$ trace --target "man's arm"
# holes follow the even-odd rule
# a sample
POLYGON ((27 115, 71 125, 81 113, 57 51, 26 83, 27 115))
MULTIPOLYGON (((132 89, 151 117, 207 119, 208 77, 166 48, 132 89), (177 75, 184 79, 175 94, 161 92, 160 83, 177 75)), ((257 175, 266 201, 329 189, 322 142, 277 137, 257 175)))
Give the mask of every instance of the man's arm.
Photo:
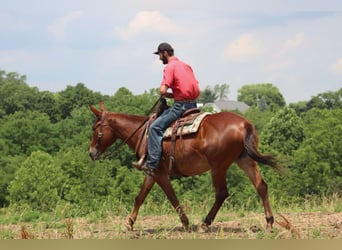
POLYGON ((160 87, 160 95, 165 97, 168 98, 173 98, 173 93, 167 92, 168 88, 168 86, 164 84, 163 83, 160 87))

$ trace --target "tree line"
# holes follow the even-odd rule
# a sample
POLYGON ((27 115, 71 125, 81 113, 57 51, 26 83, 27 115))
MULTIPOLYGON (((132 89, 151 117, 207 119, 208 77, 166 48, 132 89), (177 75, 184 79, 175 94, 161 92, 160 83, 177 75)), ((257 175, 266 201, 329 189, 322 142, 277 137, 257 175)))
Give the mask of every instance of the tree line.
MULTIPOLYGON (((97 162, 92 162, 88 156, 91 128, 95 118, 88 108, 88 104, 97 104, 101 99, 109 111, 145 115, 158 98, 157 89, 152 89, 136 96, 124 86, 111 95, 106 95, 90 90, 82 82, 58 92, 41 91, 35 87, 30 87, 26 82, 26 77, 14 72, 0 71, 0 207, 11 207, 19 210, 24 207, 37 211, 53 211, 64 208, 66 216, 79 216, 108 207, 115 212, 122 204, 131 207, 140 188, 144 174, 131 167, 135 157, 133 153, 126 145, 111 153, 111 158, 105 158, 97 162)), ((238 91, 238 101, 243 101, 251 107, 243 115, 253 123, 258 131, 261 151, 275 154, 288 171, 288 175, 281 175, 265 167, 260 168, 269 188, 271 197, 276 201, 301 203, 306 197, 337 194, 341 195, 342 183, 342 88, 335 92, 331 91, 313 96, 310 100, 287 104, 278 89, 272 83, 259 83, 242 86, 238 91)), ((190 201, 197 204, 214 198, 211 183, 210 174, 205 174, 200 176, 183 178, 172 178, 172 183, 181 201, 190 201)), ((231 196, 228 202, 234 206, 246 206, 246 200, 252 209, 259 201, 254 189, 242 172, 234 165, 228 172, 227 181, 231 196)), ((223 84, 202 89, 199 102, 210 102, 227 97, 230 85, 223 84)), ((162 204, 165 200, 165 196, 158 188, 154 188, 148 197, 146 202, 150 204, 162 204)))

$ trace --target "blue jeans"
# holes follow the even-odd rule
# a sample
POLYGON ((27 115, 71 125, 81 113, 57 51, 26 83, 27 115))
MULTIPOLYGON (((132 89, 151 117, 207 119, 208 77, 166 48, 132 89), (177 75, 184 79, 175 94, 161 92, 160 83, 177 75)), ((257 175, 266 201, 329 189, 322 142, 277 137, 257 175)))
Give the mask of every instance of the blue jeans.
POLYGON ((185 102, 175 102, 171 107, 163 112, 151 125, 149 130, 148 141, 148 153, 146 162, 148 166, 154 169, 158 168, 162 153, 162 142, 164 131, 176 120, 181 117, 183 113, 187 110, 192 108, 196 108, 197 106, 195 102, 191 103, 185 102))

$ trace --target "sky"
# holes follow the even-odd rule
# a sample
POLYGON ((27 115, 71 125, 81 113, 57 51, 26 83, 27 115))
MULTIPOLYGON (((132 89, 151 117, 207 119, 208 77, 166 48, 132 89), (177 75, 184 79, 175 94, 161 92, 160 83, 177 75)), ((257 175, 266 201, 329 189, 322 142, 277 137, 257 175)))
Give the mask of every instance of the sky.
POLYGON ((57 92, 81 82, 91 90, 112 96, 120 87, 126 87, 134 94, 141 94, 160 85, 164 66, 154 53, 161 42, 168 42, 174 47, 176 56, 181 60, 191 65, 202 89, 219 84, 229 84, 228 100, 237 100, 238 89, 247 84, 271 83, 278 88, 287 103, 306 101, 317 94, 329 91, 336 91, 342 87, 342 0, 238 0, 175 0, 171 1, 149 0, 134 1, 128 0, 26 0, 0 0, 0 70, 26 75, 28 84, 42 90, 57 92))

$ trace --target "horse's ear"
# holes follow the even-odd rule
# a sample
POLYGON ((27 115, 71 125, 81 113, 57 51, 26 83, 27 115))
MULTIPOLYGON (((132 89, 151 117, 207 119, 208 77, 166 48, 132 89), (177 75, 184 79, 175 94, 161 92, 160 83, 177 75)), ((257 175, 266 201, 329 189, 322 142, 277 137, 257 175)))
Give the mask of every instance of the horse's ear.
POLYGON ((104 106, 103 101, 99 101, 101 102, 99 103, 101 111, 105 111, 106 110, 104 106))
POLYGON ((95 116, 100 117, 101 115, 101 111, 97 110, 93 105, 89 105, 90 109, 95 115, 95 116))

